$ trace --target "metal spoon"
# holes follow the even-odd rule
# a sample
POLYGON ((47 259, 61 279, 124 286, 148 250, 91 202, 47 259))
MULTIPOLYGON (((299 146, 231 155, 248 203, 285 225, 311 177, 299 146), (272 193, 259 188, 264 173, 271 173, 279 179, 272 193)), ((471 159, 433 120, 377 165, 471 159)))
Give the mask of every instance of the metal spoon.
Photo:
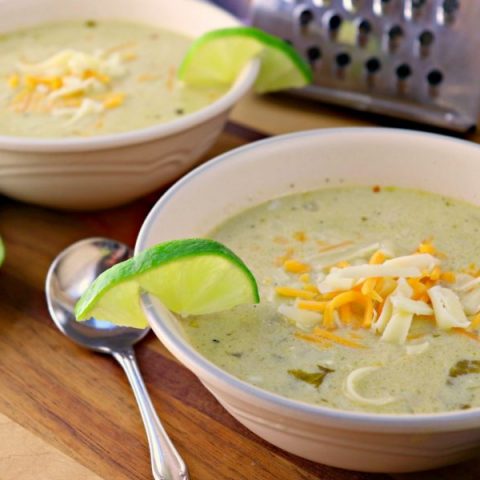
POLYGON ((107 322, 93 318, 81 323, 76 322, 73 311, 76 301, 95 278, 109 267, 130 257, 132 253, 129 247, 116 241, 104 238, 90 238, 75 243, 60 253, 51 264, 47 276, 45 289, 49 311, 56 325, 64 334, 75 342, 94 351, 111 354, 124 369, 135 395, 145 428, 150 449, 153 476, 155 480, 189 480, 187 467, 172 443, 156 414, 140 373, 132 346, 147 335, 149 328, 143 330, 117 326, 107 322))

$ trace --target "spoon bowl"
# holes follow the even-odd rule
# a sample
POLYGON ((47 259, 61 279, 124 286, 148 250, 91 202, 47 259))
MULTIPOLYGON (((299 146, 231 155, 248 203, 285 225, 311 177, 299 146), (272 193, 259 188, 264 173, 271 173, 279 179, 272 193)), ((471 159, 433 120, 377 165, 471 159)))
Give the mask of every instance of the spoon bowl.
POLYGON ((83 322, 77 322, 74 313, 74 308, 77 301, 89 285, 103 272, 115 264, 128 259, 132 256, 132 250, 124 244, 114 240, 103 238, 92 238, 79 241, 64 250, 55 258, 48 272, 46 283, 46 294, 48 306, 53 320, 59 329, 68 337, 81 346, 103 353, 109 353, 130 347, 145 337, 150 329, 137 329, 118 326, 106 321, 93 318, 83 322))
POLYGON ((74 313, 75 303, 92 282, 104 271, 114 265, 131 257, 133 251, 127 246, 114 240, 97 237, 79 241, 61 252, 52 263, 47 274, 45 289, 48 308, 54 322, 61 332, 78 344, 94 351, 112 355, 124 369, 136 398, 149 442, 153 476, 155 480, 188 480, 188 472, 185 464, 169 438, 156 413, 145 386, 136 362, 133 345, 145 337, 150 329, 138 329, 119 326, 93 317, 84 322, 77 322, 74 313))

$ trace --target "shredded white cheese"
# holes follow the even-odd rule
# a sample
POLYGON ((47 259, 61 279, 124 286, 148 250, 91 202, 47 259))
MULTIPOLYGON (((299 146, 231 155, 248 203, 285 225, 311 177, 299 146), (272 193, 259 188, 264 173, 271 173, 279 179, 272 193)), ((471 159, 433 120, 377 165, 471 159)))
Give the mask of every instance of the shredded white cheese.
POLYGON ((398 311, 393 307, 393 312, 384 330, 382 335, 381 340, 386 342, 400 344, 404 344, 406 340, 413 318, 413 314, 408 312, 398 311))
POLYGON ((74 123, 84 116, 94 113, 96 114, 100 113, 104 111, 104 107, 102 103, 87 98, 83 99, 79 108, 58 108, 53 110, 52 114, 56 116, 71 116, 67 124, 71 124, 74 123))
POLYGON ((473 315, 477 314, 480 310, 480 288, 475 288, 465 293, 460 293, 459 296, 462 305, 467 315, 473 315))
POLYGON ((386 299, 382 312, 377 321, 372 322, 372 329, 376 332, 383 333, 381 340, 393 343, 401 344, 405 342, 413 318, 413 314, 407 311, 401 309, 401 305, 407 305, 412 306, 408 301, 413 292, 412 289, 405 279, 400 278, 398 282, 397 287, 393 293, 386 299), (389 324, 394 320, 392 325, 389 324))
POLYGON ((413 267, 417 268, 422 271, 429 271, 431 270, 440 263, 439 259, 429 254, 412 254, 414 255, 409 255, 397 257, 384 262, 384 265, 387 265, 399 267, 413 267))
POLYGON ((441 329, 446 330, 454 327, 467 328, 470 324, 470 322, 466 316, 461 303, 457 294, 450 289, 437 285, 427 290, 432 303, 437 325, 441 329))
POLYGON ((391 301, 393 306, 396 310, 417 315, 433 315, 433 310, 426 302, 413 300, 404 296, 396 295, 391 296, 391 301))
POLYGON ((278 308, 279 313, 295 323, 296 326, 301 329, 307 331, 309 330, 322 321, 323 315, 320 313, 314 312, 312 311, 302 310, 291 305, 281 304, 278 308))
POLYGON ((379 242, 361 246, 356 245, 352 246, 345 246, 309 257, 306 260, 314 265, 314 270, 322 270, 335 264, 341 261, 348 261, 359 258, 363 258, 368 256, 380 248, 380 244, 379 242))

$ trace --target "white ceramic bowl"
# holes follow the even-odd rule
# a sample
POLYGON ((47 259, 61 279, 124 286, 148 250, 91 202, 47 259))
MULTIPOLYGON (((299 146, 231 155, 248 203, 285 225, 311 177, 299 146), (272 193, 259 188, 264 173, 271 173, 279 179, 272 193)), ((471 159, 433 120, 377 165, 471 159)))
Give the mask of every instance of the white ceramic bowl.
MULTIPOLYGON (((480 204, 480 147, 471 143, 431 134, 375 128, 367 129, 346 129, 316 130, 276 137, 231 151, 199 167, 176 184, 160 199, 147 218, 141 230, 136 247, 138 252, 158 242, 183 237, 205 236, 211 228, 240 211, 276 196, 342 184, 389 185, 418 188, 480 204)), ((145 295, 143 302, 153 330, 166 347, 188 368, 195 373, 204 385, 236 419, 261 437, 283 449, 311 460, 343 468, 375 472, 404 472, 422 470, 457 462, 477 453, 480 445, 480 408, 441 414, 403 415, 380 415, 336 410, 294 401, 260 389, 237 379, 206 360, 186 342, 175 318, 152 299, 145 295)))
MULTIPOLYGON (((230 109, 250 88, 254 81, 258 68, 257 62, 252 62, 228 92, 219 99, 201 110, 170 122, 130 132, 75 139, 39 139, 19 137, 0 136, 0 193, 25 201, 63 209, 93 209, 111 207, 134 199, 171 182, 193 167, 222 131, 230 109)), ((89 0, 73 1, 55 0, 0 0, 0 33, 47 22, 69 19, 121 19, 150 24, 176 31, 194 38, 211 29, 238 25, 238 21, 222 10, 200 0, 89 0)))

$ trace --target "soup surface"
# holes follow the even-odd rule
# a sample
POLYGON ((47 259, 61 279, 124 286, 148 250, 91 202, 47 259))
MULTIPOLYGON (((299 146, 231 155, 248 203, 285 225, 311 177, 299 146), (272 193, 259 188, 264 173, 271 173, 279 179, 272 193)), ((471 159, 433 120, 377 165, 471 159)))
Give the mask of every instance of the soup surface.
POLYGON ((42 25, 16 32, 0 35, 0 135, 39 137, 56 137, 89 136, 133 130, 173 120, 203 107, 220 97, 226 91, 221 88, 193 88, 182 85, 176 78, 176 70, 192 40, 180 34, 146 25, 117 21, 89 21, 63 22, 42 25))
POLYGON ((276 199, 239 214, 218 227, 210 236, 227 245, 241 257, 257 277, 262 301, 257 306, 243 305, 231 311, 181 320, 185 333, 193 346, 211 361, 242 380, 273 392, 305 402, 342 409, 383 413, 415 413, 438 412, 480 406, 480 346, 478 333, 480 300, 477 266, 480 261, 480 209, 472 205, 425 192, 393 188, 344 187, 327 189, 276 199))

